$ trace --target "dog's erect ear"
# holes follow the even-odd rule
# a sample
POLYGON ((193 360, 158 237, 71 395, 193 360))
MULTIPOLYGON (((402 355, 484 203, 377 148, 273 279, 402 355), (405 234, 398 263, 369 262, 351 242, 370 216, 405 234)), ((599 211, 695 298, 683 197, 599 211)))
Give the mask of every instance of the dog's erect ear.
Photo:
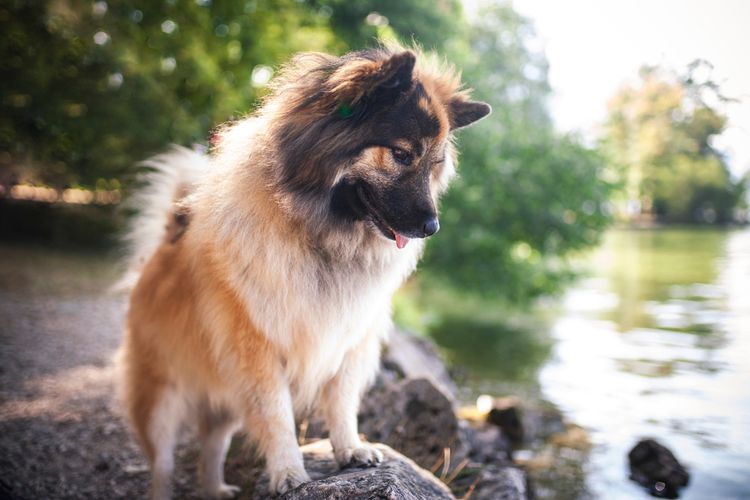
POLYGON ((388 59, 379 61, 361 60, 346 63, 332 75, 329 81, 332 93, 338 101, 352 105, 356 104, 365 97, 381 91, 386 94, 395 96, 410 87, 412 82, 412 76, 416 58, 415 54, 409 50, 391 55, 388 59))
POLYGON ((478 101, 470 101, 456 96, 450 103, 450 121, 451 129, 453 130, 465 127, 483 118, 491 113, 491 108, 488 104, 478 101))
POLYGON ((387 90, 403 90, 407 89, 411 86, 413 71, 416 59, 415 53, 409 51, 405 51, 394 55, 382 63, 378 73, 378 77, 374 83, 374 88, 381 88, 387 90))

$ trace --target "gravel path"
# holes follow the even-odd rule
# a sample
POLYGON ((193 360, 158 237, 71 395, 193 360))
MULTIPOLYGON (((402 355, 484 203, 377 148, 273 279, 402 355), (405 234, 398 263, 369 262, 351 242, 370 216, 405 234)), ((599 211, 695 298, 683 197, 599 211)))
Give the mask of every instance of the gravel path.
MULTIPOLYGON (((114 393, 116 375, 113 360, 121 338, 126 296, 108 293, 107 289, 117 275, 115 258, 99 255, 84 255, 2 243, 0 247, 0 498, 25 499, 55 499, 144 498, 148 488, 148 474, 145 460, 124 425, 114 393)), ((196 447, 182 444, 177 451, 176 498, 191 498, 194 488, 196 447)), ((227 478, 246 485, 249 477, 237 477, 246 466, 233 458, 227 478)))

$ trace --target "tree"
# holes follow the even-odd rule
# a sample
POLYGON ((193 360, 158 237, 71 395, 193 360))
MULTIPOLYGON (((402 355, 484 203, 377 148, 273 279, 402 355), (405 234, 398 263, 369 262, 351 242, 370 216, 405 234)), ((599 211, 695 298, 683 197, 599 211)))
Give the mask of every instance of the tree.
POLYGON ((627 187, 626 197, 637 201, 641 211, 650 214, 665 222, 731 222, 735 208, 741 203, 744 191, 742 182, 732 181, 724 156, 712 146, 714 138, 723 132, 726 125, 726 117, 721 108, 730 100, 722 95, 717 84, 710 79, 710 64, 700 59, 690 64, 682 76, 658 67, 643 67, 640 72, 640 83, 636 86, 625 86, 613 96, 609 103, 609 110, 604 129, 603 147, 619 170, 627 187))
POLYGON ((424 266, 430 278, 467 291, 524 305, 536 297, 555 292, 573 275, 565 264, 566 255, 594 244, 608 221, 607 202, 613 185, 604 180, 604 163, 596 153, 582 146, 576 138, 555 133, 545 103, 550 91, 547 79, 547 63, 543 54, 529 50, 528 45, 534 36, 533 27, 507 4, 488 4, 470 27, 467 43, 453 45, 451 59, 461 62, 465 80, 474 87, 474 96, 493 105, 493 114, 473 128, 459 134, 460 150, 459 177, 444 201, 441 220, 440 244, 429 245, 424 266))
POLYGON ((60 186, 71 184, 94 185, 99 178, 119 178, 126 183, 137 162, 170 143, 205 142, 209 129, 252 108, 274 66, 300 50, 330 50, 341 46, 328 27, 327 18, 305 4, 290 0, 270 2, 152 1, 137 0, 116 2, 72 0, 60 2, 15 0, 0 7, 0 28, 4 33, 0 47, 2 107, 0 122, 0 146, 4 163, 31 166, 29 180, 60 186))
POLYGON ((401 40, 409 42, 414 40, 426 49, 433 50, 442 50, 447 42, 461 36, 466 27, 462 12, 460 0, 443 0, 439 1, 427 0, 318 0, 314 3, 320 6, 321 11, 330 15, 330 26, 338 37, 350 48, 356 49, 377 44, 383 33, 382 28, 387 27, 401 40))

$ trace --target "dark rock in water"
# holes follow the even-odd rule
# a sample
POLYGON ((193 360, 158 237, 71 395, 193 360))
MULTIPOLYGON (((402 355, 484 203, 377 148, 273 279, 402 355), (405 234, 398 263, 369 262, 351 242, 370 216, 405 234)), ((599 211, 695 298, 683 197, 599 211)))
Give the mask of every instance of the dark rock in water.
MULTIPOLYGON (((311 482, 304 484, 280 497, 285 500, 371 499, 411 500, 432 499, 454 499, 448 488, 431 474, 418 466, 412 461, 384 445, 375 445, 384 453, 384 462, 377 467, 338 469, 328 440, 322 440, 302 447, 306 469, 312 478, 311 482)), ((267 498, 267 480, 263 479, 258 484, 252 498, 267 498)))
POLYGON ((499 427, 502 431, 514 445, 520 444, 523 440, 524 436, 524 429, 519 408, 517 404, 511 404, 506 400, 498 400, 487 415, 487 422, 491 423, 499 427))
POLYGON ((662 498, 677 498, 679 489, 687 485, 689 481, 689 473, 678 461, 671 451, 653 439, 643 439, 629 452, 630 478, 648 489, 651 495, 662 498))

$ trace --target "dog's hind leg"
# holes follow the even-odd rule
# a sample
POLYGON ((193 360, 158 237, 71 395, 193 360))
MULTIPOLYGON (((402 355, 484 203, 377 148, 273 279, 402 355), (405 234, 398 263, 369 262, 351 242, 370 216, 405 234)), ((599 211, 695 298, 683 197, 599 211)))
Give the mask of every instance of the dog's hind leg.
POLYGON ((131 395, 128 402, 132 423, 150 463, 152 473, 151 500, 166 500, 172 497, 172 475, 174 468, 174 449, 180 424, 184 413, 184 402, 176 387, 167 383, 159 383, 150 378, 132 377, 128 382, 131 395), (134 391, 134 387, 140 387, 139 391, 134 391))
POLYGON ((161 392, 153 407, 148 429, 148 436, 153 452, 151 460, 152 475, 151 500, 163 500, 170 499, 172 495, 172 477, 174 469, 174 450, 180 425, 184 414, 184 401, 175 387, 166 386, 161 392))
POLYGON ((240 487, 224 483, 224 461, 233 435, 240 425, 238 421, 226 410, 211 407, 209 403, 205 402, 200 405, 198 427, 202 450, 200 470, 203 492, 207 498, 218 499, 234 498, 240 491, 240 487))

